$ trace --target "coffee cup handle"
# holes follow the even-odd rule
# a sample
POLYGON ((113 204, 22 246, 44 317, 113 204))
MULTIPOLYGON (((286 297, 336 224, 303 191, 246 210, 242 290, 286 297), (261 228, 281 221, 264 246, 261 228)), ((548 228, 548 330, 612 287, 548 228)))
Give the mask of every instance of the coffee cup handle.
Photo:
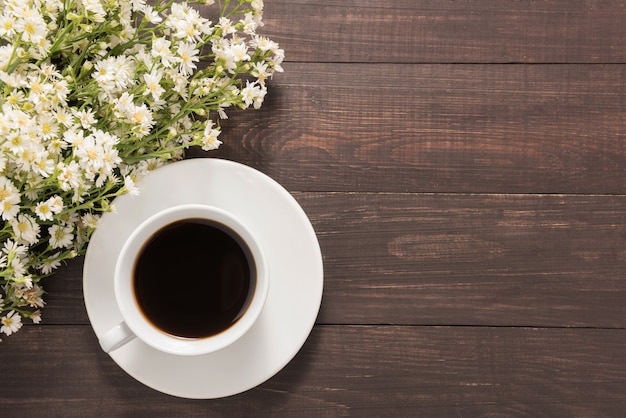
POLYGON ((115 326, 105 333, 103 337, 99 339, 100 347, 107 353, 108 353, 124 345, 135 338, 135 335, 126 324, 125 322, 121 322, 115 326))

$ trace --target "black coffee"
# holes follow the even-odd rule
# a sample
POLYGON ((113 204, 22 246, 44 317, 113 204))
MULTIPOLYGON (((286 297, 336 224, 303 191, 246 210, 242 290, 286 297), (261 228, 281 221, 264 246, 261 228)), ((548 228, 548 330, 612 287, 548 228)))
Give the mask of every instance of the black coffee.
POLYGON ((227 329, 244 314, 252 297, 256 281, 256 269, 249 248, 236 233, 224 225, 203 219, 185 219, 166 226, 158 231, 145 243, 136 260, 134 270, 134 291, 136 300, 145 317, 162 331, 175 336, 187 338, 203 338, 217 334, 227 329))

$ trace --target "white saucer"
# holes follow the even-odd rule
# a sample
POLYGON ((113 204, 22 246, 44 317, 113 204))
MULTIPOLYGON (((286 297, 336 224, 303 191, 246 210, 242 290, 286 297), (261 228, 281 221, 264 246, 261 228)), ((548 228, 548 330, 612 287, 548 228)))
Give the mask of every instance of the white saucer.
POLYGON ((263 173, 241 164, 219 159, 201 158, 176 162, 149 173, 138 184, 142 194, 133 197, 126 195, 114 199, 118 212, 105 214, 91 239, 84 262, 83 285, 86 309, 95 333, 99 337, 122 320, 114 297, 113 282, 114 267, 122 245, 134 228, 151 215, 167 207, 186 203, 209 204, 227 210, 240 217, 257 232, 269 261, 271 276, 270 289, 265 306, 259 318, 248 333, 232 345, 220 351, 200 356, 177 356, 160 352, 136 339, 109 354, 120 367, 140 382, 156 390, 179 397, 204 399, 230 396, 255 387, 273 376, 287 364, 301 348, 313 327, 320 307, 323 287, 323 267, 320 247, 309 219, 294 198, 281 186, 263 173))

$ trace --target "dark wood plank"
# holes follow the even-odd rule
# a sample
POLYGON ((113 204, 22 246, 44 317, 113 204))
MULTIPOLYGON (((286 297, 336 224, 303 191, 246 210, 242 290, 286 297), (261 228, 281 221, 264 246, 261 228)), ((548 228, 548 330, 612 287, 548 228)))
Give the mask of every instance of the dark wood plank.
MULTIPOLYGON (((325 288, 319 323, 342 324, 381 324, 540 326, 626 327, 626 279, 623 274, 626 261, 626 196, 505 195, 390 194, 386 193, 293 193, 310 217, 320 240, 325 264, 325 288)), ((48 304, 44 311, 45 324, 88 323, 82 298, 81 260, 76 260, 46 282, 48 304)))
POLYGON ((235 113, 224 124, 223 147, 207 155, 235 159, 259 168, 292 190, 315 191, 464 192, 517 193, 626 193, 626 67, 618 65, 422 65, 290 64, 287 72, 276 77, 272 84, 266 105, 258 111, 235 113))
POLYGON ((404 0, 389 2, 377 0, 361 0, 357 2, 338 0, 320 2, 312 0, 273 0, 266 2, 263 33, 277 41, 287 50, 287 59, 291 61, 320 62, 401 62, 405 63, 444 62, 513 62, 536 63, 609 62, 624 63, 626 58, 626 6, 621 0, 585 1, 539 0, 530 2, 507 0, 496 3, 488 0, 404 0))
POLYGON ((382 323, 462 325, 626 327, 626 279, 624 275, 626 254, 626 196, 498 195, 441 195, 355 194, 302 194, 297 197, 311 215, 322 245, 326 269, 324 303, 319 321, 323 323, 382 323))
POLYGON ((66 264, 61 266, 53 275, 42 280, 42 286, 46 293, 44 296, 45 306, 42 310, 42 323, 49 325, 62 324, 89 324, 84 301, 82 283, 82 273, 84 257, 80 257, 67 261, 66 264))
POLYGON ((224 399, 191 401, 160 394, 132 380, 99 349, 89 326, 40 326, 30 328, 9 341, 3 342, 3 363, 2 374, 5 384, 0 392, 0 416, 26 416, 30 417, 143 416, 151 415, 172 417, 229 416, 377 416, 567 416, 608 417, 620 416, 626 406, 623 390, 626 384, 626 364, 622 353, 626 338, 626 330, 426 327, 373 327, 317 326, 302 350, 284 370, 264 384, 243 394, 224 399))

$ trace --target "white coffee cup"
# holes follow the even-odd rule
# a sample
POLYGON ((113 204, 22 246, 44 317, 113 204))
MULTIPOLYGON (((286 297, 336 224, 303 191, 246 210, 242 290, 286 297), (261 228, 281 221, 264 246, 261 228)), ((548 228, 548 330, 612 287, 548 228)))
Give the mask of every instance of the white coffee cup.
MULTIPOLYGON (((266 301, 269 288, 269 267, 263 251, 253 231, 241 220, 224 210, 206 205, 189 204, 169 208, 159 212, 147 219, 134 230, 126 241, 119 255, 115 269, 114 286, 116 302, 123 318, 122 322, 113 327, 100 338, 100 345, 105 352, 110 352, 137 338, 155 349, 171 354, 180 355, 202 355, 222 349, 234 343, 248 331, 258 318, 266 301), (251 263, 255 266, 252 270, 254 284, 250 290, 249 302, 243 313, 233 324, 221 331, 212 335, 201 337, 190 337, 175 335, 161 329, 150 320, 140 306, 135 290, 134 280, 136 263, 146 244, 167 227, 178 222, 192 219, 200 219, 224 227, 232 235, 236 235, 241 247, 245 247, 251 263)), ((163 262, 185 262, 174 260, 163 260, 163 262)))

